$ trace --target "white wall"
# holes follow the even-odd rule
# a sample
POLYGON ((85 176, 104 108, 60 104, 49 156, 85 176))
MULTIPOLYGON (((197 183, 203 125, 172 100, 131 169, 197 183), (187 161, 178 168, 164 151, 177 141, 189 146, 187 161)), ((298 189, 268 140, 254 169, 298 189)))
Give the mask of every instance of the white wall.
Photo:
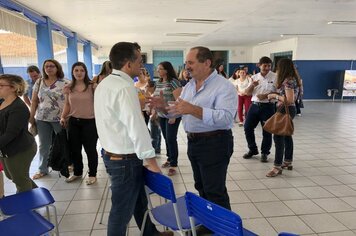
POLYGON ((298 45, 298 39, 296 38, 290 38, 292 39, 288 39, 277 41, 271 42, 266 44, 254 46, 252 49, 252 55, 250 63, 251 62, 258 62, 261 57, 266 56, 270 57, 270 53, 275 53, 289 51, 293 51, 293 61, 296 57, 296 53, 298 45))
POLYGON ((298 41, 297 55, 296 59, 299 60, 356 60, 356 38, 299 38, 298 41))

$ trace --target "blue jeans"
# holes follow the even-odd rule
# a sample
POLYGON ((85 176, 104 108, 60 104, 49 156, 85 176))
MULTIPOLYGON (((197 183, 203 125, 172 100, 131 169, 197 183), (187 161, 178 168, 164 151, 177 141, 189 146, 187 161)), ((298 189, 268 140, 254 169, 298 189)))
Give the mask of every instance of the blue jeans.
MULTIPOLYGON (((284 161, 288 162, 292 162, 293 160, 293 141, 292 136, 284 136, 274 135, 273 138, 274 138, 275 148, 275 158, 274 165, 277 166, 281 166, 284 158, 284 161)), ((292 119, 295 117, 296 113, 296 107, 294 106, 289 106, 289 113, 292 119)), ((285 113, 284 108, 283 108, 281 112, 285 113)))
POLYGON ((226 186, 226 178, 228 165, 233 151, 233 138, 231 130, 227 130, 220 134, 210 137, 200 137, 192 138, 188 137, 188 156, 192 166, 194 180, 195 182, 195 187, 198 191, 200 196, 227 209, 231 209, 229 198, 226 186))
POLYGON ((152 141, 152 145, 155 150, 156 153, 160 153, 161 151, 161 130, 159 126, 156 122, 155 120, 150 120, 149 125, 150 123, 150 133, 152 141))
MULTIPOLYGON (((147 199, 144 188, 143 161, 136 158, 125 160, 110 160, 110 156, 104 155, 103 160, 111 179, 112 203, 108 223, 107 236, 125 236, 126 232, 126 228, 133 214, 138 227, 141 229, 145 211, 147 210, 147 199)), ((158 232, 154 224, 151 222, 150 217, 147 217, 144 233, 145 236, 149 236, 158 235, 158 232)))
POLYGON ((168 121, 170 119, 160 117, 160 125, 164 139, 165 139, 167 152, 167 160, 170 164, 171 167, 177 167, 178 161, 178 148, 177 135, 179 126, 181 119, 181 117, 177 118, 176 119, 174 124, 169 124, 168 121))
POLYGON ((37 128, 38 128, 39 142, 39 172, 43 174, 48 174, 48 159, 49 155, 50 147, 52 143, 52 133, 55 132, 56 134, 60 132, 62 128, 59 122, 50 122, 38 120, 36 120, 37 128))
MULTIPOLYGON (((263 126, 266 120, 268 120, 275 112, 275 105, 272 103, 268 103, 266 104, 262 104, 258 105, 256 104, 252 104, 249 109, 247 114, 244 126, 245 135, 249 150, 253 152, 259 152, 256 144, 254 131, 259 122, 263 126)), ((263 137, 261 147, 261 154, 270 154, 270 150, 272 145, 272 134, 267 132, 263 130, 263 137)))

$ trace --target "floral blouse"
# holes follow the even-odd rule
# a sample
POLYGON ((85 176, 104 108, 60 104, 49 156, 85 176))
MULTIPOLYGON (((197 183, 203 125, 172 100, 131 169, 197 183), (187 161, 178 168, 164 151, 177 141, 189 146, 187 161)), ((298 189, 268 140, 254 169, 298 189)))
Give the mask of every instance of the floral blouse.
MULTIPOLYGON (((285 90, 288 89, 293 89, 294 91, 294 101, 297 100, 298 94, 299 92, 299 88, 297 84, 297 80, 294 78, 286 78, 283 82, 281 86, 278 90, 280 96, 285 96, 286 92, 285 90)), ((295 103, 293 103, 288 106, 295 106, 295 103)), ((280 105, 279 103, 278 105, 280 105)))
POLYGON ((63 110, 65 97, 62 91, 65 85, 69 82, 65 79, 56 79, 58 80, 48 87, 44 82, 43 79, 38 79, 35 84, 33 90, 38 93, 39 103, 36 112, 36 119, 38 120, 50 122, 59 122, 62 111, 63 110))

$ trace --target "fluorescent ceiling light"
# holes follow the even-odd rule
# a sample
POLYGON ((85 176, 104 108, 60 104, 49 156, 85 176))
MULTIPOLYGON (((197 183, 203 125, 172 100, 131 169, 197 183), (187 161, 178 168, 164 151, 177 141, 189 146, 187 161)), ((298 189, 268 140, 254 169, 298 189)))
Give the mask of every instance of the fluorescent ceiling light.
POLYGON ((188 41, 164 41, 162 42, 161 43, 161 44, 172 45, 186 44, 190 42, 188 41))
POLYGON ((0 29, 0 34, 7 34, 11 33, 11 32, 4 30, 0 29))
POLYGON ((224 22, 222 21, 224 20, 208 19, 199 19, 183 18, 177 18, 176 17, 175 22, 180 23, 191 23, 208 24, 216 24, 224 22))
POLYGON ((282 37, 289 36, 312 36, 316 34, 311 33, 302 33, 290 34, 286 33, 288 34, 283 34, 279 35, 282 37))
POLYGON ((258 43, 258 45, 262 45, 270 43, 272 41, 266 41, 258 43))
POLYGON ((201 33, 167 33, 164 35, 169 36, 176 36, 191 37, 197 37, 203 34, 201 33))
POLYGON ((356 21, 330 21, 326 23, 330 25, 332 24, 341 25, 356 25, 356 21))

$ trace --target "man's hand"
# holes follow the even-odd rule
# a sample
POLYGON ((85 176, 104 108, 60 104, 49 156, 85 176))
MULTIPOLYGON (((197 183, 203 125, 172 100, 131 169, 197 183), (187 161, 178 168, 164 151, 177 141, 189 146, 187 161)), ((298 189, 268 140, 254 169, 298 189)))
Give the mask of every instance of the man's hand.
POLYGON ((157 173, 161 173, 161 170, 158 165, 156 161, 156 158, 148 158, 150 159, 145 159, 147 164, 148 165, 145 165, 146 168, 152 171, 157 173))
POLYGON ((202 114, 203 112, 201 107, 194 105, 180 98, 179 98, 174 102, 170 102, 169 106, 166 107, 166 111, 167 110, 169 115, 175 117, 175 116, 184 115, 188 115, 186 114, 192 115, 198 118, 198 119, 202 119, 202 114))
POLYGON ((255 96, 257 96, 257 97, 260 101, 264 100, 268 98, 268 94, 259 94, 255 96))
POLYGON ((155 96, 151 97, 152 96, 146 96, 147 103, 148 103, 150 108, 153 109, 160 111, 164 111, 166 106, 166 102, 164 101, 163 92, 164 91, 161 91, 159 96, 155 96))

